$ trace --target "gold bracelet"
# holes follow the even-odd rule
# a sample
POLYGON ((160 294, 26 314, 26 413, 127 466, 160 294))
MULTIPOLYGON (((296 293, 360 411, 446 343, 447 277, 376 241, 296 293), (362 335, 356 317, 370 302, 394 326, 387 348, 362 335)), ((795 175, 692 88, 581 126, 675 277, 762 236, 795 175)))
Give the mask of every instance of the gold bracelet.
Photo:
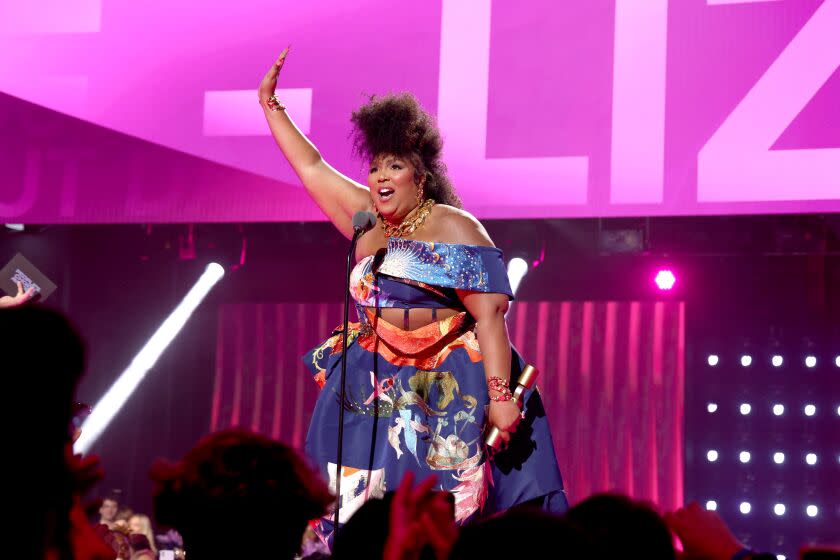
POLYGON ((286 110, 286 106, 277 99, 276 94, 272 94, 268 99, 267 104, 270 110, 275 112, 277 111, 286 110))

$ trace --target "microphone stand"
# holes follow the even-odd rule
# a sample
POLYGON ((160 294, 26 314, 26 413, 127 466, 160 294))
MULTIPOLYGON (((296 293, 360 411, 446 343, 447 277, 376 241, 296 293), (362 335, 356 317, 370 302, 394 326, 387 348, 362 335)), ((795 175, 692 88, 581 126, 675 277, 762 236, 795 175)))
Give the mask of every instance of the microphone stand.
POLYGON ((350 278, 353 266, 353 259, 358 240, 366 230, 362 227, 354 225, 354 232, 347 257, 344 302, 343 325, 340 385, 340 405, 339 409, 336 472, 336 502, 333 520, 334 524, 333 535, 334 540, 339 524, 339 515, 341 504, 341 479, 344 426, 346 373, 350 295, 350 278))

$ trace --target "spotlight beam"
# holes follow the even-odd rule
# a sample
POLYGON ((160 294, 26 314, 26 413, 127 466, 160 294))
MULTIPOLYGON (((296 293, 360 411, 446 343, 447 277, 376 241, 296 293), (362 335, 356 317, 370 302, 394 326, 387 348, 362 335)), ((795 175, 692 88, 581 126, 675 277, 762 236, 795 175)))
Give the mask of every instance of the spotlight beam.
MULTIPOLYGON (((528 263, 523 259, 519 257, 514 257, 507 263, 507 273, 512 292, 515 295, 522 280, 528 272, 529 268, 528 263)), ((506 316, 510 313, 514 302, 510 302, 506 316)))
POLYGON ((527 273, 529 268, 527 263, 523 258, 515 257, 509 261, 507 267, 507 271, 509 280, 513 294, 515 295, 522 280, 527 273))
POLYGON ((145 376, 186 323, 190 316, 212 288, 224 275, 224 268, 216 263, 210 263, 196 283, 143 347, 124 371, 93 408, 92 412, 82 426, 82 432, 74 447, 74 452, 83 454, 87 453, 139 385, 145 376))

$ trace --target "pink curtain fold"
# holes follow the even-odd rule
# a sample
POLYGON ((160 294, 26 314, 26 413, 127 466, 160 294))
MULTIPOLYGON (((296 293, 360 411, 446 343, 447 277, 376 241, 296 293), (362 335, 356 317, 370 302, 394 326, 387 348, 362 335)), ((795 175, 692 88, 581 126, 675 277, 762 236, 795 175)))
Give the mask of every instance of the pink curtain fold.
MULTIPOLYGON (((511 341, 524 357, 541 371, 538 383, 552 427, 555 449, 572 504, 595 492, 614 490, 659 504, 664 509, 673 509, 683 504, 683 474, 685 310, 684 302, 523 301, 514 303, 507 319, 511 341)), ((216 366, 210 428, 214 430, 232 426, 246 427, 302 448, 318 389, 300 357, 321 342, 341 323, 341 303, 321 303, 235 304, 220 307, 216 355, 216 366)))

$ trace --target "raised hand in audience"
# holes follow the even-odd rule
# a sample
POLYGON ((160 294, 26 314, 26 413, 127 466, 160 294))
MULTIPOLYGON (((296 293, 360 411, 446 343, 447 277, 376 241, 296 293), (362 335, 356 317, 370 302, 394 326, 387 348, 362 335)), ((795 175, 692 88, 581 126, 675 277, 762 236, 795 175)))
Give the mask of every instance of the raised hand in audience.
POLYGON ((671 529, 680 539, 684 549, 683 556, 684 560, 730 560, 740 551, 745 549, 744 545, 735 537, 718 514, 701 507, 698 503, 693 502, 686 506, 664 516, 665 521, 671 529))
POLYGON ((394 496, 390 514, 389 532, 383 556, 383 560, 416 560, 420 558, 422 550, 428 545, 432 549, 437 560, 446 560, 458 536, 458 531, 454 521, 454 511, 452 503, 444 493, 431 491, 437 481, 436 476, 431 476, 412 489, 415 477, 410 471, 403 479, 394 496))
POLYGON ((31 287, 25 291, 23 290, 23 286, 21 282, 17 282, 17 294, 14 296, 4 296, 0 297, 0 308, 14 307, 20 305, 33 298, 36 292, 35 288, 31 287))

